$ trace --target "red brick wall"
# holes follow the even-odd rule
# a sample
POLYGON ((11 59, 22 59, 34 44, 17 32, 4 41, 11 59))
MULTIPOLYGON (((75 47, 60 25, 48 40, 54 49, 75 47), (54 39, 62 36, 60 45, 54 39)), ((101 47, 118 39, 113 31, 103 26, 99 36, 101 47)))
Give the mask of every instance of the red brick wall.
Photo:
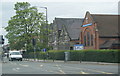
POLYGON ((91 46, 85 46, 85 49, 99 49, 99 35, 97 30, 96 29, 96 25, 97 27, 96 22, 95 24, 92 18, 89 13, 87 13, 83 22, 83 26, 84 25, 91 23, 92 23, 92 25, 84 27, 81 27, 81 31, 80 42, 81 44, 85 44, 84 40, 84 36, 86 32, 89 32, 92 36, 93 34, 93 45, 91 46), (90 30, 85 30, 88 29, 90 30))
MULTIPOLYGON (((84 35, 86 31, 87 33, 86 29, 87 29, 91 30, 87 32, 90 32, 92 36, 93 34, 93 46, 85 46, 85 49, 99 49, 99 37, 98 32, 94 30, 95 26, 94 28, 95 25, 93 25, 89 26, 80 28, 82 29, 81 34, 81 44, 84 44, 84 35)), ((91 42, 91 41, 90 40, 90 42, 91 42)))
MULTIPOLYGON (((117 38, 100 38, 99 35, 99 30, 97 28, 97 23, 95 22, 94 21, 92 17, 89 12, 87 12, 82 25, 84 25, 92 23, 93 24, 85 27, 81 27, 80 41, 81 44, 85 44, 84 39, 84 35, 85 37, 86 32, 90 32, 93 36, 93 46, 86 46, 83 48, 88 49, 99 49, 101 44, 102 44, 106 41, 109 40, 113 40, 117 38), (90 30, 85 30, 88 29, 90 30)), ((117 48, 115 47, 117 46, 113 47, 113 48, 117 48)), ((119 45, 118 49, 120 47, 119 45)), ((106 29, 106 31, 107 31, 107 30, 106 29)))

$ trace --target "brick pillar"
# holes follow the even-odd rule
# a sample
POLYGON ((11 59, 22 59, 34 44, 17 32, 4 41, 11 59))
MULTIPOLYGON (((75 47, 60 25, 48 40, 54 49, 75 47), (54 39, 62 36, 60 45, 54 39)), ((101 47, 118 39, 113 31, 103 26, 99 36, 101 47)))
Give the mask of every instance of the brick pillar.
POLYGON ((96 28, 95 35, 95 49, 99 49, 99 37, 98 30, 96 28))

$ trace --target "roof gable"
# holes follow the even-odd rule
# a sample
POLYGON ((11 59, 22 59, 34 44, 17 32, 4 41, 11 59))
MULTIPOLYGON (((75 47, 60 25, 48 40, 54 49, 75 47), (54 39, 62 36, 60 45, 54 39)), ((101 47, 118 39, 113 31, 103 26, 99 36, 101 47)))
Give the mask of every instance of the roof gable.
POLYGON ((82 27, 90 26, 93 22, 94 23, 93 19, 90 13, 87 11, 85 17, 83 21, 82 27))
POLYGON ((80 28, 82 24, 83 20, 84 19, 76 18, 55 18, 55 20, 57 24, 59 30, 62 29, 62 25, 64 25, 66 29, 66 31, 67 31, 69 36, 70 36, 71 39, 78 39, 80 34, 80 28))

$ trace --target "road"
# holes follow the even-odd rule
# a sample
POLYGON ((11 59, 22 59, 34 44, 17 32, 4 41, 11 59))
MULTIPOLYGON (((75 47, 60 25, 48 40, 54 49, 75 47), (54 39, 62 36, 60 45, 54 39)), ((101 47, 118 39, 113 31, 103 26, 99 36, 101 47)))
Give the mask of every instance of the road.
POLYGON ((62 62, 56 62, 58 61, 52 62, 46 62, 40 61, 42 62, 34 61, 11 61, 5 60, 5 63, 2 64, 2 73, 5 74, 118 74, 118 65, 110 64, 112 65, 108 64, 110 65, 105 64, 107 65, 93 64, 80 63, 76 63, 66 62, 68 63, 62 62))

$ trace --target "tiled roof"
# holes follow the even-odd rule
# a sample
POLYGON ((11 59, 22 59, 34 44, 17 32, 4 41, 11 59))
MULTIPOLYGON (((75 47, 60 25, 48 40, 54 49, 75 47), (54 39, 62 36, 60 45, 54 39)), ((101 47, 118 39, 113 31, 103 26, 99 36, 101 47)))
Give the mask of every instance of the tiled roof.
POLYGON ((110 48, 114 42, 116 40, 108 40, 101 45, 100 46, 101 50, 103 48, 110 48))
POLYGON ((109 36, 118 36, 118 16, 120 17, 120 15, 105 15, 96 14, 92 14, 90 15, 94 18, 92 19, 97 23, 98 33, 99 31, 99 36, 105 37, 106 35, 106 37, 109 36))
POLYGON ((109 48, 113 45, 118 44, 116 45, 120 45, 120 41, 118 40, 108 40, 101 45, 100 46, 101 49, 105 48, 109 48))
POLYGON ((64 25, 69 35, 72 40, 77 39, 79 39, 80 35, 80 28, 82 24, 83 20, 84 19, 76 18, 55 18, 56 23, 58 26, 59 30, 63 29, 62 28, 62 25, 64 25))

